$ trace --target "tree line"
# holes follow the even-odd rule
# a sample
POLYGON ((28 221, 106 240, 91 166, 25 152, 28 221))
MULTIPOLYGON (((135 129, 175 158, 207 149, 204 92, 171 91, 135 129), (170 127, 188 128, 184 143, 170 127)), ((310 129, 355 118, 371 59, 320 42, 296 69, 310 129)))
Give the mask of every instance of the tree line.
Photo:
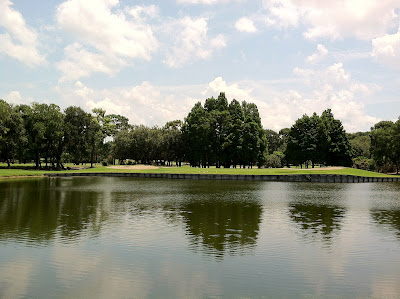
POLYGON ((113 164, 118 160, 120 164, 133 163, 173 165, 181 166, 184 161, 195 167, 278 167, 289 166, 313 167, 317 165, 331 165, 350 166, 370 170, 386 171, 399 170, 400 164, 400 122, 383 121, 376 124, 370 131, 351 134, 346 133, 340 120, 335 119, 330 109, 326 110, 319 117, 315 112, 312 116, 304 115, 289 128, 285 128, 277 132, 262 127, 258 108, 254 103, 240 102, 234 99, 229 103, 224 93, 220 93, 217 98, 212 97, 205 100, 204 105, 200 102, 196 103, 183 121, 179 120, 170 121, 161 127, 150 127, 142 125, 131 125, 126 117, 114 114, 106 114, 105 110, 97 108, 88 113, 79 107, 71 106, 62 111, 58 105, 50 104, 12 105, 0 99, 0 159, 10 164, 16 161, 21 163, 34 162, 35 168, 48 167, 56 169, 64 169, 64 163, 96 163, 113 164))

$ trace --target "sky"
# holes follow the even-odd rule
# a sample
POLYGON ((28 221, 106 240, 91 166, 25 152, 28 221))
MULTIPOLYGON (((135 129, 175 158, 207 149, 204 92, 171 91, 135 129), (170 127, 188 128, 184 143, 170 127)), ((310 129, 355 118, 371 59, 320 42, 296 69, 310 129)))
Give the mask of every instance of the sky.
POLYGON ((99 106, 110 113, 125 115, 132 124, 162 126, 168 121, 179 119, 183 120, 195 103, 225 92, 229 102, 233 99, 255 103, 258 107, 264 128, 276 130, 291 126, 301 115, 321 114, 323 110, 330 108, 348 132, 366 131, 377 122, 383 120, 397 120, 400 114, 400 0, 351 0, 331 1, 309 0, 160 0, 133 1, 123 0, 49 0, 43 1, 21 0, 0 0, 0 97, 12 104, 37 102, 58 104, 62 110, 72 105, 79 106, 88 111, 99 106))

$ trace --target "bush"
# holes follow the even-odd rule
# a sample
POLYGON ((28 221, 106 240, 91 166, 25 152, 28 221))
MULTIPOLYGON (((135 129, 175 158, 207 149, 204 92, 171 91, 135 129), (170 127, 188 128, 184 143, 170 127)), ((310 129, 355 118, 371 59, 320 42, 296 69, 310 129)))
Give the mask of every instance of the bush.
POLYGON ((127 165, 133 165, 133 161, 132 160, 128 160, 127 163, 127 165))
POLYGON ((375 171, 377 167, 375 162, 373 159, 369 159, 365 157, 361 156, 359 157, 353 158, 353 168, 354 168, 371 171, 375 171))
POLYGON ((123 159, 119 160, 119 164, 121 165, 125 165, 125 160, 121 160, 123 159))
POLYGON ((102 166, 108 166, 108 162, 106 161, 102 161, 102 166))
POLYGON ((268 168, 278 168, 282 167, 281 160, 281 159, 278 155, 274 154, 270 154, 272 155, 268 155, 266 158, 265 166, 268 168))

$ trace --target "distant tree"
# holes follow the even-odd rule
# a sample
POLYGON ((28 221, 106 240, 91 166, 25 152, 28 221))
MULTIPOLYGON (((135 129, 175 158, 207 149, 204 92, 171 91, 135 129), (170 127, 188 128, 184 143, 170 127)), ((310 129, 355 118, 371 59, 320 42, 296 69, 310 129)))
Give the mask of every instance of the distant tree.
POLYGON ((344 129, 340 120, 335 120, 330 109, 329 109, 324 111, 320 117, 314 113, 312 117, 305 115, 301 118, 297 120, 290 130, 288 137, 288 141, 285 153, 286 158, 288 162, 298 165, 305 164, 307 168, 309 160, 314 168, 314 163, 320 163, 330 165, 350 166, 352 163, 351 147, 344 129))
POLYGON ((230 117, 230 121, 228 125, 226 142, 224 147, 227 153, 227 162, 225 166, 228 167, 232 164, 234 168, 238 165, 242 158, 243 152, 243 139, 244 119, 244 115, 243 110, 241 104, 237 100, 233 99, 229 105, 228 110, 230 117))
POLYGON ((323 111, 321 119, 325 127, 326 133, 328 138, 327 143, 325 146, 325 150, 326 156, 324 160, 326 164, 330 165, 351 166, 352 162, 352 158, 351 147, 347 137, 346 133, 340 120, 335 119, 330 109, 323 111))
POLYGON ((374 125, 371 129, 371 151, 374 159, 379 167, 382 169, 390 164, 394 165, 397 174, 399 172, 400 158, 400 119, 395 123, 388 121, 382 121, 374 125))
POLYGON ((186 150, 186 156, 189 163, 193 166, 200 166, 204 167, 209 166, 210 146, 209 142, 210 130, 211 132, 210 126, 205 109, 202 106, 200 102, 197 102, 191 110, 186 118, 182 129, 183 133, 183 137, 186 150))
POLYGON ((23 147, 27 144, 27 139, 25 135, 25 129, 23 125, 23 120, 17 109, 3 100, 0 99, 0 155, 2 159, 6 161, 10 168, 10 161, 17 153, 19 148, 23 147))
POLYGON ((73 106, 69 106, 65 111, 65 118, 64 122, 65 130, 65 138, 66 150, 71 156, 72 161, 76 164, 82 163, 89 160, 90 153, 89 151, 93 143, 94 137, 93 130, 91 130, 93 118, 91 114, 87 113, 79 107, 73 106))
POLYGON ((244 160, 243 165, 248 165, 252 168, 256 163, 260 166, 260 165, 264 164, 267 145, 263 129, 261 123, 261 119, 259 115, 258 109, 256 105, 252 103, 248 103, 244 101, 242 104, 242 108, 244 113, 243 140, 243 156, 244 160))
POLYGON ((177 166, 181 166, 181 162, 183 161, 184 157, 184 147, 182 135, 182 128, 183 124, 181 120, 171 121, 166 123, 163 129, 162 135, 165 137, 164 142, 164 148, 166 155, 166 161, 175 161, 177 166))
POLYGON ((267 148, 269 153, 272 153, 281 149, 283 143, 281 138, 280 137, 279 133, 269 129, 264 129, 267 144, 267 148))

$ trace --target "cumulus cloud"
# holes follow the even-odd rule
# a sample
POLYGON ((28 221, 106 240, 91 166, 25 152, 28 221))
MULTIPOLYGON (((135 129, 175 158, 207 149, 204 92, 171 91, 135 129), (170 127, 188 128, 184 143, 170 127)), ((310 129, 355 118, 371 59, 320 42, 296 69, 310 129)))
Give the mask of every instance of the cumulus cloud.
POLYGON ((208 84, 208 87, 204 93, 202 94, 209 97, 217 95, 221 92, 223 92, 226 94, 227 98, 232 99, 234 98, 240 101, 247 100, 251 98, 251 94, 252 90, 250 89, 246 89, 240 88, 238 84, 233 83, 235 84, 228 85, 226 81, 224 81, 222 77, 218 77, 208 84))
POLYGON ((37 32, 32 29, 27 27, 25 20, 20 12, 12 8, 13 3, 8 0, 0 0, 0 26, 5 29, 5 33, 0 34, 0 53, 11 57, 18 60, 28 66, 31 67, 37 66, 46 62, 45 56, 39 53, 38 48, 39 45, 37 32))
POLYGON ((185 17, 166 24, 164 29, 166 34, 173 38, 173 46, 168 48, 164 63, 170 67, 177 68, 181 67, 185 64, 190 63, 194 60, 204 60, 209 58, 213 52, 226 46, 226 39, 224 35, 218 35, 211 38, 208 34, 208 24, 206 18, 197 18, 185 17))
POLYGON ((379 1, 371 0, 353 1, 355 0, 333 1, 326 1, 304 0, 299 1, 291 0, 268 0, 264 2, 264 8, 268 11, 265 15, 265 20, 266 24, 280 28, 296 27, 302 24, 306 25, 305 37, 311 39, 326 37, 333 39, 348 37, 354 37, 364 40, 368 40, 385 34, 388 29, 393 27, 399 19, 399 15, 395 12, 400 6, 398 0, 385 0, 379 1))
POLYGON ((150 126, 157 125, 162 126, 168 121, 176 119, 184 119, 197 101, 202 101, 211 96, 217 97, 220 92, 225 92, 229 101, 234 98, 241 101, 253 102, 258 106, 264 127, 276 130, 291 126, 296 120, 304 114, 310 115, 315 112, 319 114, 326 109, 331 108, 336 118, 342 121, 346 130, 350 132, 362 130, 367 130, 381 119, 368 115, 365 111, 364 99, 372 96, 380 88, 373 84, 368 84, 352 79, 351 74, 345 70, 342 63, 336 63, 325 68, 315 69, 296 68, 292 71, 296 78, 292 79, 289 86, 288 81, 249 81, 227 82, 222 77, 218 77, 205 84, 174 86, 157 86, 147 81, 135 86, 101 90, 92 89, 78 80, 71 89, 60 90, 60 96, 77 103, 88 110, 98 107, 104 108, 109 113, 121 114, 129 118, 132 124, 144 124, 150 126))
POLYGON ((378 62, 380 62, 385 65, 396 69, 400 69, 400 27, 397 33, 391 35, 389 34, 376 38, 372 40, 373 50, 372 55, 376 58, 378 62))
POLYGON ((251 19, 244 17, 242 18, 241 18, 235 23, 235 27, 238 31, 252 33, 257 31, 257 29, 254 24, 254 23, 251 19))
POLYGON ((119 4, 119 0, 111 0, 99 1, 91 0, 85 1, 69 0, 64 2, 57 7, 56 19, 60 28, 70 34, 84 45, 95 49, 97 53, 92 53, 84 49, 78 44, 74 44, 69 46, 65 49, 66 57, 63 61, 59 63, 58 67, 63 73, 63 78, 77 79, 80 76, 87 76, 93 72, 111 73, 118 70, 124 60, 128 64, 127 59, 139 59, 150 60, 153 52, 157 49, 158 43, 149 24, 147 22, 148 18, 152 18, 158 15, 158 9, 155 5, 145 6, 137 6, 123 10, 118 10, 119 4), (71 70, 78 67, 81 62, 83 63, 82 67, 78 70, 77 75, 71 77, 71 70), (92 62, 99 58, 100 65, 96 65, 92 62))
POLYGON ((58 91, 62 97, 68 98, 70 102, 77 102, 89 112, 94 108, 103 108, 109 113, 119 114, 128 117, 132 124, 142 124, 150 126, 158 125, 162 126, 168 121, 184 118, 198 99, 191 96, 191 94, 201 94, 201 88, 194 86, 189 87, 177 86, 155 86, 149 82, 144 82, 139 85, 128 87, 123 87, 106 90, 96 90, 87 86, 78 80, 73 87, 61 87, 58 91))
POLYGON ((110 57, 102 53, 93 53, 86 50, 79 43, 75 43, 67 46, 64 50, 65 56, 63 60, 57 63, 57 67, 63 74, 59 81, 76 80, 82 77, 87 77, 96 72, 104 73, 110 75, 111 75, 118 71, 118 67, 126 64, 123 60, 113 56, 110 57))
POLYGON ((15 105, 25 104, 29 104, 34 101, 33 100, 33 99, 29 97, 27 98, 22 97, 20 91, 12 91, 2 97, 1 98, 5 100, 7 103, 15 105))
POLYGON ((317 52, 316 52, 306 58, 307 62, 312 63, 312 64, 320 62, 328 53, 328 51, 324 45, 320 44, 318 44, 317 47, 317 52))
POLYGON ((298 78, 295 85, 296 89, 277 87, 266 87, 269 82, 255 81, 251 82, 233 83, 229 84, 220 77, 210 82, 204 94, 208 96, 216 95, 220 92, 226 92, 228 99, 235 98, 240 101, 254 102, 258 106, 264 127, 276 130, 291 126, 296 120, 304 114, 310 115, 315 112, 319 114, 326 109, 331 108, 335 116, 343 122, 345 129, 351 132, 362 130, 367 130, 380 119, 365 114, 365 106, 362 100, 365 96, 369 96, 379 89, 376 85, 370 85, 361 83, 351 79, 351 75, 345 71, 341 62, 320 70, 295 68, 293 71, 298 78), (251 88, 245 88, 241 86, 251 86, 251 88))

